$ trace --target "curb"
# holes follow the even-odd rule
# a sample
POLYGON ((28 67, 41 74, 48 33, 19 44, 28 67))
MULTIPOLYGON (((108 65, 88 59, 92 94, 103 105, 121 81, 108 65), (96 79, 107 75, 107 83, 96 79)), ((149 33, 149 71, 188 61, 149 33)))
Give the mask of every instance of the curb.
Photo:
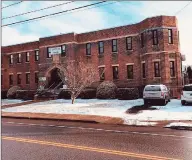
POLYGON ((2 112, 1 117, 10 118, 16 118, 29 119, 33 119, 50 120, 58 120, 73 121, 86 122, 95 123, 112 124, 123 124, 123 120, 121 118, 111 117, 104 116, 88 115, 69 114, 54 114, 38 113, 20 112, 15 113, 11 112, 2 112))

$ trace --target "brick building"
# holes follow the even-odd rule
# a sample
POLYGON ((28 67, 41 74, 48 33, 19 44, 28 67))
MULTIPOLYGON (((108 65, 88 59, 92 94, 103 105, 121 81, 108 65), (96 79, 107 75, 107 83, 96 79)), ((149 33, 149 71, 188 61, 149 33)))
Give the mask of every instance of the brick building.
POLYGON ((118 87, 136 87, 143 86, 147 84, 164 84, 170 87, 173 95, 177 96, 179 90, 182 85, 181 72, 181 64, 182 60, 179 45, 179 32, 177 26, 177 19, 173 16, 158 16, 154 17, 148 18, 136 24, 129 25, 113 28, 79 34, 71 33, 42 38, 38 41, 2 47, 2 65, 1 67, 2 89, 6 90, 15 85, 19 85, 23 89, 36 90, 43 82, 47 84, 55 77, 54 72, 66 59, 79 59, 81 56, 86 63, 93 63, 97 65, 100 71, 104 70, 104 74, 102 74, 101 79, 97 81, 110 80, 115 82, 118 87), (60 54, 53 54, 55 49, 60 54))

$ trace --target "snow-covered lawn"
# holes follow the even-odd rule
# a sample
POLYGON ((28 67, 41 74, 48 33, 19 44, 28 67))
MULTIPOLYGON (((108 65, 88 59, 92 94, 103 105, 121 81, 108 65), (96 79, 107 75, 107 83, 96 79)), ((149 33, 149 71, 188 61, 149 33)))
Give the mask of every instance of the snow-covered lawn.
POLYGON ((155 122, 149 122, 149 121, 172 120, 192 120, 192 106, 182 106, 180 100, 173 99, 165 106, 152 106, 158 109, 156 110, 145 110, 140 112, 136 114, 129 114, 125 113, 128 109, 136 105, 143 105, 143 99, 133 100, 104 100, 92 99, 88 100, 78 99, 75 102, 75 104, 71 104, 71 100, 57 99, 59 100, 54 100, 25 105, 17 107, 13 107, 4 109, 1 111, 8 112, 24 112, 41 113, 45 113, 68 114, 72 114, 93 115, 119 117, 123 119, 125 124, 148 125, 155 125, 155 122))
POLYGON ((1 105, 6 105, 19 103, 24 102, 23 100, 17 99, 1 99, 1 105))

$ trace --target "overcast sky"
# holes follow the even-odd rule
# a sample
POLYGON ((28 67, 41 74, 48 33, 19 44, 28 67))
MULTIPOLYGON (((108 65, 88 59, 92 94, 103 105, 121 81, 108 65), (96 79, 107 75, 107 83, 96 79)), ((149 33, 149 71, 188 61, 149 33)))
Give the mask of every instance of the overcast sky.
MULTIPOLYGON (((136 23, 148 17, 160 15, 168 15, 173 16, 187 4, 190 2, 188 1, 158 1, 122 1, 118 2, 114 1, 110 1, 98 5, 103 5, 96 8, 86 9, 82 9, 78 11, 71 13, 66 13, 59 15, 31 22, 11 26, 7 26, 2 28, 2 45, 10 45, 25 42, 37 40, 41 37, 45 37, 62 33, 67 33, 72 32, 79 33, 101 29, 130 24, 136 23)), ((192 3, 176 15, 178 19, 178 23, 180 34, 181 53, 186 55, 186 60, 183 64, 192 64, 192 3)), ((25 1, 14 6, 2 9, 2 18, 30 11, 39 9, 58 4, 66 3, 67 1, 25 1)), ((1 24, 13 23, 13 22, 27 19, 68 9, 70 9, 97 2, 99 1, 82 1, 80 2, 75 2, 63 5, 57 7, 34 13, 3 20, 1 24)), ((2 1, 2 7, 10 4, 15 3, 15 1, 2 1)))

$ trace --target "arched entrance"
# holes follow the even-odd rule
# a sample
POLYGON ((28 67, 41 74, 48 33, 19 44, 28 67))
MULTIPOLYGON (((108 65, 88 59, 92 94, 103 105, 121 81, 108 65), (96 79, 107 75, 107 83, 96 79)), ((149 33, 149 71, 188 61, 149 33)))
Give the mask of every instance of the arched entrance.
POLYGON ((48 78, 47 81, 48 79, 47 84, 47 88, 54 89, 54 88, 59 89, 57 88, 62 88, 63 84, 61 79, 59 75, 59 68, 53 68, 53 69, 49 71, 49 74, 47 78, 48 78))

